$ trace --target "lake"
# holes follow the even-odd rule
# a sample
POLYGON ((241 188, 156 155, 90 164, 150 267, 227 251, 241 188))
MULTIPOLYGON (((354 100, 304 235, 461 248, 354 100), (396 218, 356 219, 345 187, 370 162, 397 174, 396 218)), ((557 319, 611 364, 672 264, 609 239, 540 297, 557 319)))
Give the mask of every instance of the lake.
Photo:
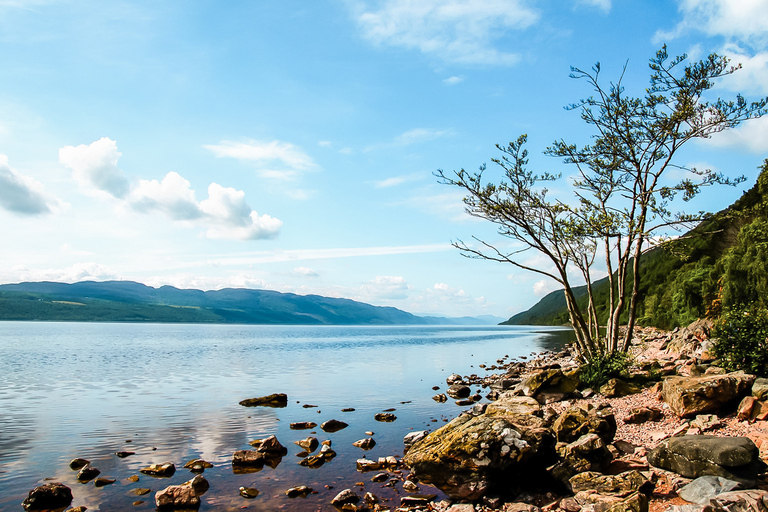
MULTIPOLYGON (((329 501, 341 490, 352 487, 361 495, 367 490, 386 500, 394 508, 405 491, 371 482, 370 475, 356 472, 355 459, 403 454, 403 436, 414 430, 434 430, 463 411, 452 401, 437 403, 430 397, 446 389, 445 378, 452 373, 485 375, 479 364, 491 364, 507 354, 512 359, 557 347, 570 340, 570 329, 509 326, 410 326, 404 327, 215 325, 0 322, 0 510, 22 510, 20 503, 31 489, 49 479, 65 483, 74 493, 73 506, 88 506, 88 510, 133 511, 154 510, 154 491, 189 480, 193 475, 181 466, 190 459, 203 458, 215 465, 203 473, 212 486, 202 498, 201 510, 334 510, 329 501), (246 474, 233 474, 231 462, 233 451, 251 448, 247 442, 274 434, 289 451, 277 467, 246 474), (299 466, 295 441, 310 435, 331 442, 338 456, 318 469, 299 466), (118 481, 104 487, 78 483, 68 464, 75 457, 87 458, 104 476, 118 481), (303 421, 321 423, 334 418, 350 425, 335 433, 290 430, 289 423, 303 421), (241 407, 241 399, 286 392, 289 402, 286 408, 241 407), (138 473, 140 467, 170 461, 178 468, 172 478, 154 478, 138 473), (308 485, 318 492, 305 498, 288 498, 283 491, 297 485, 308 485), (367 452, 351 444, 366 437, 365 431, 374 431, 375 448, 367 452), (397 419, 390 423, 374 421, 374 414, 393 408, 397 419), (240 486, 259 488, 260 495, 250 501, 238 495, 240 486), (151 494, 136 496, 134 488, 151 488, 151 494), (135 451, 127 458, 115 457, 117 451, 135 451), (141 478, 135 483, 126 479, 134 474, 141 478)), ((424 485, 422 492, 435 493, 435 489, 424 485)))

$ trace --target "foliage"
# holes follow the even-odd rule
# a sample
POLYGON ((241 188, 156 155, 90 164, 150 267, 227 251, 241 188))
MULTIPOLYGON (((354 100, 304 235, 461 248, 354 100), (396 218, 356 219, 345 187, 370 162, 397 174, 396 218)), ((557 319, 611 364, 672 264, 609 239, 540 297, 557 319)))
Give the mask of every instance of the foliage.
POLYGON ((753 306, 743 308, 737 308, 726 310, 715 325, 712 331, 712 336, 715 340, 713 348, 714 355, 722 360, 724 367, 730 370, 742 370, 752 374, 764 376, 768 374, 768 308, 753 306))
POLYGON ((592 388, 596 390, 612 378, 626 378, 628 374, 628 370, 632 363, 632 360, 627 352, 614 352, 612 353, 598 356, 581 365, 579 375, 582 385, 592 388))
MULTIPOLYGON (((705 186, 737 183, 707 169, 688 168, 674 163, 674 156, 687 141, 708 136, 766 113, 768 98, 750 104, 740 95, 733 100, 705 101, 702 96, 714 86, 714 80, 737 71, 726 58, 713 54, 703 60, 683 67, 686 55, 670 59, 664 46, 650 61, 650 86, 640 98, 627 95, 621 79, 605 87, 599 79, 600 63, 589 72, 573 67, 571 77, 587 81, 596 95, 572 104, 569 109, 579 111, 584 122, 595 130, 592 143, 581 147, 558 139, 544 152, 576 167, 572 197, 550 199, 546 185, 559 179, 560 175, 528 171, 525 135, 506 146, 497 145, 502 157, 491 160, 500 168, 504 176, 496 183, 485 179, 486 166, 473 174, 462 169, 449 176, 439 169, 436 174, 443 183, 460 187, 467 193, 464 200, 468 214, 496 223, 499 235, 511 239, 517 247, 510 252, 479 238, 473 245, 459 241, 454 244, 465 256, 503 262, 552 278, 563 286, 565 301, 581 358, 590 361, 626 351, 638 313, 642 257, 656 234, 705 219, 704 211, 692 214, 671 211, 671 201, 679 196, 688 201, 705 186), (591 271, 598 250, 603 251, 608 272, 607 285, 598 291, 592 285, 591 271), (530 265, 520 254, 532 250, 546 257, 548 265, 530 265), (588 291, 582 300, 574 294, 573 275, 579 275, 588 291), (679 182, 670 184, 665 172, 672 167, 686 176, 679 182), (620 341, 619 324, 626 321, 628 332, 620 341), (607 326, 603 334, 601 323, 607 326)), ((692 298, 693 289, 681 289, 668 300, 695 311, 699 306, 692 298)), ((694 271, 700 289, 705 284, 705 269, 694 271)))

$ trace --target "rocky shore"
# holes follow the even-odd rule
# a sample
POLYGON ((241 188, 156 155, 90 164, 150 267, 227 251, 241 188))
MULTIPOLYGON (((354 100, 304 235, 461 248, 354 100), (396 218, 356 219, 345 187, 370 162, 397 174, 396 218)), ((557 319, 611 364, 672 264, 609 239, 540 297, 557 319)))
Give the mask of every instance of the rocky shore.
MULTIPOLYGON (((584 387, 570 347, 511 362, 506 356, 489 365, 480 365, 488 375, 450 375, 444 386, 435 386, 434 400, 466 407, 463 413, 436 430, 412 432, 405 436, 403 452, 375 459, 359 458, 355 464, 361 480, 358 488, 336 489, 327 499, 327 507, 340 510, 474 512, 497 510, 509 512, 715 512, 768 512, 768 482, 764 479, 768 454, 768 380, 738 372, 727 373, 710 354, 709 325, 704 320, 670 333, 643 327, 635 330, 631 352, 633 364, 625 379, 613 379, 597 390, 584 387), (384 488, 396 491, 397 499, 381 497, 384 488), (365 482, 382 487, 381 493, 366 491, 365 482)), ((213 465, 199 458, 183 465, 192 473, 190 480, 155 491, 154 502, 160 510, 197 510, 210 485, 202 473, 213 465)), ((250 442, 253 449, 234 452, 228 465, 234 474, 250 473, 265 466, 276 467, 288 451, 274 436, 250 442)), ((61 483, 49 482, 32 490, 22 505, 27 510, 83 511, 85 507, 70 508, 73 491, 61 483)), ((321 441, 311 435, 296 441, 302 466, 317 468, 337 457, 329 440, 321 441)), ((85 459, 74 459, 70 465, 80 483, 93 481, 96 487, 110 485, 116 481, 105 477, 85 459)), ((241 401, 244 407, 285 407, 287 396, 278 394, 241 401)), ((153 477, 171 476, 177 469, 171 462, 151 465, 138 472, 153 477)), ((319 491, 301 484, 285 489, 285 496, 304 498, 319 491)), ((326 433, 337 432, 348 425, 332 419, 319 426, 326 433)), ((372 431, 353 445, 366 451, 376 445, 372 431)), ((240 487, 241 499, 252 500, 260 495, 256 487, 240 487)), ((316 429, 315 422, 291 423, 291 431, 316 429)), ((375 421, 392 422, 397 416, 386 411, 376 415, 375 421)), ((150 489, 136 488, 130 492, 141 498, 150 498, 150 489)), ((117 452, 116 457, 130 457, 134 452, 117 452)))
POLYGON ((661 512, 768 511, 768 485, 764 478, 768 453, 768 407, 764 403, 768 380, 738 372, 727 373, 710 354, 709 323, 701 321, 670 333, 648 328, 636 330, 631 350, 633 364, 626 379, 613 379, 598 390, 582 388, 576 363, 568 350, 558 353, 541 354, 531 361, 505 364, 498 362, 503 372, 487 378, 451 376, 447 381, 450 395, 478 383, 491 387, 491 404, 475 404, 472 409, 411 445, 402 461, 411 469, 410 479, 437 486, 452 499, 431 505, 431 510, 454 512, 501 510, 509 512, 564 511, 568 512, 641 511, 661 512))

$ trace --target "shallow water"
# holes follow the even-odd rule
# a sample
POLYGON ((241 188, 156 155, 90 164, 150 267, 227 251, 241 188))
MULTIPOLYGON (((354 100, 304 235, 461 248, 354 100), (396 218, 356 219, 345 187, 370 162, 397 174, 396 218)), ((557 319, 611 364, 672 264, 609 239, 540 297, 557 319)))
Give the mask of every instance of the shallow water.
MULTIPOLYGON (((75 497, 72 506, 85 505, 90 510, 154 510, 154 491, 189 480, 193 475, 181 466, 190 459, 203 458, 216 466, 204 472, 212 487, 202 498, 201 510, 334 510, 328 503, 337 492, 363 481, 359 494, 369 491, 397 505, 404 490, 383 487, 355 469, 355 459, 403 454, 402 436, 413 430, 435 429, 462 411, 451 401, 441 404, 432 400, 434 385, 446 389, 445 378, 452 373, 485 375, 479 364, 491 364, 504 355, 515 358, 559 346, 569 339, 569 329, 499 326, 478 327, 412 326, 405 327, 265 326, 0 322, 0 510, 18 510, 28 491, 50 478, 70 486, 75 497), (274 434, 289 451, 276 468, 238 476, 232 472, 232 452, 250 448, 247 442, 274 434), (316 470, 298 465, 296 441, 309 435, 332 441, 337 457, 316 470), (67 463, 74 457, 88 458, 104 477, 115 478, 117 482, 102 488, 77 482, 67 463), (323 422, 333 418, 347 422, 350 427, 335 433, 289 430, 289 423, 303 421, 323 422), (237 405, 241 399, 284 392, 290 398, 286 408, 247 408, 237 405), (159 479, 139 474, 140 467, 170 461, 178 467, 174 477, 159 479), (296 485, 307 485, 319 492, 304 498, 287 499, 283 491, 296 485), (377 446, 367 452, 351 445, 371 430, 377 446), (375 421, 374 414, 394 407, 397 420, 389 424, 375 421), (239 486, 257 487, 261 494, 251 501, 238 496, 239 486), (141 486, 153 492, 140 498, 130 491, 141 486), (115 451, 133 451, 137 454, 120 460, 115 451), (141 480, 133 484, 125 479, 138 474, 141 480)), ((435 493, 436 489, 423 485, 422 492, 435 493)))

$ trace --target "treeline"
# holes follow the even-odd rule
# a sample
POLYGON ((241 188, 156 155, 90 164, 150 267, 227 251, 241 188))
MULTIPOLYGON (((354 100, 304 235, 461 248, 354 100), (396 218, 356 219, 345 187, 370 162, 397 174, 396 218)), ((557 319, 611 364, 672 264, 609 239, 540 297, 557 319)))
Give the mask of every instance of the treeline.
MULTIPOLYGON (((719 316, 723 311, 747 305, 761 307, 768 307, 768 160, 765 161, 755 185, 730 207, 720 212, 685 235, 647 252, 641 261, 640 300, 638 304, 638 324, 668 329, 688 324, 699 318, 719 316)), ((569 322, 562 289, 548 295, 532 308, 509 319, 505 324, 561 325, 569 322)), ((599 320, 605 322, 609 298, 608 280, 604 279, 594 283, 599 320)), ((586 302, 585 291, 580 288, 582 300, 586 302)))

